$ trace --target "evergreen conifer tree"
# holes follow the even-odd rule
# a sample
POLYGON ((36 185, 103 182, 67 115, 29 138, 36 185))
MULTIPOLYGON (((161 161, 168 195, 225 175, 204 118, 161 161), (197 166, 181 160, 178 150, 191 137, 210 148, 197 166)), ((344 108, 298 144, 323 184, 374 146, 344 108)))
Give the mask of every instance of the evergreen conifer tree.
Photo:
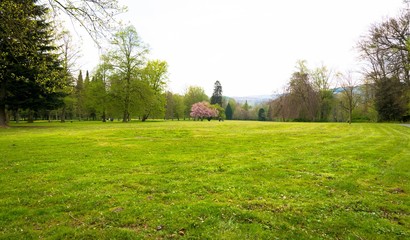
POLYGON ((83 116, 84 106, 84 82, 82 74, 82 71, 80 70, 76 83, 75 91, 76 103, 76 111, 78 119, 81 121, 83 116))
POLYGON ((266 112, 264 108, 260 108, 258 112, 258 120, 261 121, 266 121, 266 112))
POLYGON ((6 106, 10 109, 30 109, 30 114, 37 110, 53 108, 62 103, 60 94, 58 92, 64 85, 61 75, 61 64, 56 53, 57 47, 53 44, 54 39, 51 25, 47 19, 47 9, 42 5, 37 4, 37 0, 23 0, 19 1, 9 0, 2 0, 0 3, 0 94, 0 127, 7 127, 6 110, 6 106))
POLYGON ((226 119, 228 120, 232 120, 233 118, 233 111, 231 106, 229 102, 225 110, 226 119))
POLYGON ((217 104, 222 107, 222 87, 219 81, 216 81, 214 85, 214 89, 213 94, 211 98, 211 104, 217 104))

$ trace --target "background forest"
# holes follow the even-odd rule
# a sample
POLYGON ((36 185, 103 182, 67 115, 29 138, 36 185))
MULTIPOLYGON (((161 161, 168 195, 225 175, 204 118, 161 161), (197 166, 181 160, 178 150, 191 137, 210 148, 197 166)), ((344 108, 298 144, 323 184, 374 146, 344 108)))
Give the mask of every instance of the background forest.
MULTIPOLYGON (((205 117, 192 114, 192 105, 202 102, 210 102, 209 107, 218 111, 211 117, 223 119, 274 121, 333 121, 337 122, 368 121, 409 121, 410 110, 410 11, 404 8, 397 16, 374 24, 355 46, 361 57, 361 61, 364 65, 362 73, 348 72, 342 73, 329 69, 325 65, 311 69, 307 65, 306 61, 300 60, 283 91, 272 96, 270 101, 251 103, 239 101, 223 95, 221 82, 215 81, 213 96, 207 96, 203 88, 190 85, 182 95, 167 90, 168 65, 166 61, 148 58, 149 49, 133 26, 120 25, 113 30, 99 31, 108 27, 97 10, 84 9, 85 5, 74 6, 69 2, 49 1, 47 5, 35 0, 15 1, 5 0, 0 3, 1 20, 0 25, 0 50, 0 126, 6 126, 11 121, 57 120, 62 122, 76 120, 129 121, 134 118, 144 121, 149 118, 178 120, 205 117), (98 66, 90 71, 77 69, 76 61, 80 53, 69 33, 61 27, 53 14, 58 8, 82 23, 96 42, 103 40, 101 33, 111 36, 108 49, 101 57, 98 66)), ((122 10, 115 2, 111 5, 102 1, 100 8, 102 13, 112 11, 111 18, 122 10)), ((275 79, 274 73, 271 78, 275 79)))

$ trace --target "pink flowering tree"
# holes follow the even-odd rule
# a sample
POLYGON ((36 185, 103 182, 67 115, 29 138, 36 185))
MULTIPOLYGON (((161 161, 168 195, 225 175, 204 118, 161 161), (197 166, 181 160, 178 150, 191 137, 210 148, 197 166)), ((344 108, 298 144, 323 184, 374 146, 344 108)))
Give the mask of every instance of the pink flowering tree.
POLYGON ((205 117, 209 122, 212 118, 213 117, 217 117, 219 113, 217 109, 216 109, 211 105, 207 102, 203 101, 205 102, 199 102, 192 105, 191 110, 190 116, 196 119, 201 119, 202 121, 205 117))

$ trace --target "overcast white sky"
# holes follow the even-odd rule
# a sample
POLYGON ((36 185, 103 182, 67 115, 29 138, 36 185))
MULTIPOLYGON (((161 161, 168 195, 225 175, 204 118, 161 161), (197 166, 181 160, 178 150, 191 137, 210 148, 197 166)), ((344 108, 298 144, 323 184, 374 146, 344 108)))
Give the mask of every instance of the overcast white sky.
MULTIPOLYGON (((263 94, 271 94, 281 89, 288 81, 299 59, 307 60, 309 68, 317 67, 323 64, 336 71, 357 70, 357 52, 354 47, 360 37, 366 34, 372 23, 379 22, 388 16, 396 16, 401 8, 405 7, 403 0, 283 0, 279 1, 267 0, 119 0, 120 4, 128 6, 129 11, 121 16, 124 22, 134 25, 142 40, 150 46, 151 58, 165 60, 169 65, 169 89, 174 92, 183 93, 186 87, 193 85, 203 87, 208 95, 212 95, 213 85, 216 80, 221 81, 224 96, 245 96, 263 94)), ((93 69, 98 60, 98 52, 94 45, 84 38, 83 68, 93 69)))

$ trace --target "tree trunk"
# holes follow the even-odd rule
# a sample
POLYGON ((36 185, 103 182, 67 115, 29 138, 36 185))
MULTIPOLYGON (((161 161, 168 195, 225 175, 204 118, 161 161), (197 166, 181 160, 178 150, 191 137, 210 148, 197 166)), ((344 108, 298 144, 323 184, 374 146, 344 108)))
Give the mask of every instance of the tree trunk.
POLYGON ((16 109, 15 114, 15 122, 18 123, 20 122, 20 118, 19 109, 16 109))
POLYGON ((128 120, 128 112, 129 111, 125 110, 124 109, 123 118, 122 122, 127 122, 128 120))
POLYGON ((125 98, 124 105, 123 121, 123 122, 127 122, 129 119, 129 95, 127 94, 125 98))
POLYGON ((66 113, 66 106, 64 105, 62 109, 61 118, 61 123, 65 123, 65 119, 66 115, 65 117, 66 113))
POLYGON ((6 106, 6 102, 5 104, 6 98, 6 79, 3 79, 3 81, 1 81, 0 90, 0 127, 4 128, 8 127, 7 121, 6 106))
POLYGON ((105 110, 103 110, 102 118, 102 122, 106 122, 106 117, 105 110))
POLYGON ((6 104, 0 103, 0 128, 4 128, 8 127, 6 113, 5 105, 6 104))
POLYGON ((30 123, 33 123, 34 121, 34 115, 33 110, 30 109, 28 112, 28 121, 26 122, 30 123))
POLYGON ((124 109, 123 122, 125 122, 129 121, 130 116, 129 115, 130 96, 130 92, 131 74, 131 70, 128 66, 127 71, 126 81, 125 92, 124 109))

